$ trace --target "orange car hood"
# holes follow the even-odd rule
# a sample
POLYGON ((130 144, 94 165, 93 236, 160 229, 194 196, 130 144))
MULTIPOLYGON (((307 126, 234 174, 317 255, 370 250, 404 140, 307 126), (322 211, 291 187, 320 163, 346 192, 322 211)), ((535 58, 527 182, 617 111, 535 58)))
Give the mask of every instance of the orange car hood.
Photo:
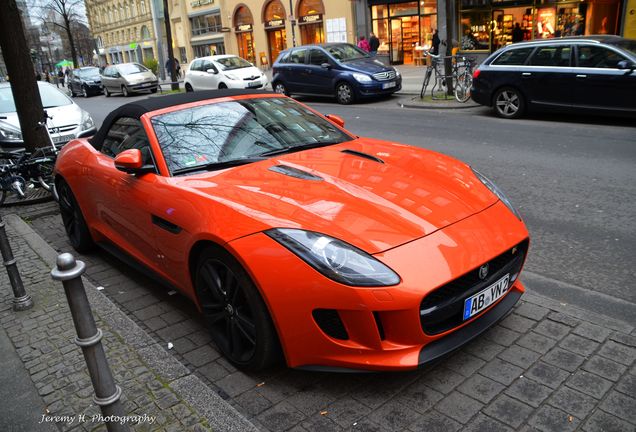
POLYGON ((371 253, 378 253, 424 236, 478 212, 495 203, 497 199, 475 176, 466 164, 441 154, 405 145, 370 139, 362 138, 346 143, 294 153, 239 167, 197 175, 175 178, 181 187, 195 190, 199 194, 229 206, 254 219, 253 232, 273 227, 298 228, 320 232, 340 239, 371 253), (321 179, 302 179, 271 170, 276 166, 292 167, 321 179), (362 152, 380 159, 376 161, 343 150, 362 152))

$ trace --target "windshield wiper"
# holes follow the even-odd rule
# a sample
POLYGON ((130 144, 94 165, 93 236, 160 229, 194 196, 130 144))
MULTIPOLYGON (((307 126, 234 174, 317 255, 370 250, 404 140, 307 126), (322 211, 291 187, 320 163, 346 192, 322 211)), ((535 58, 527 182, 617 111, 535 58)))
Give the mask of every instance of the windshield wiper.
POLYGON ((248 164, 260 161, 267 159, 259 155, 254 157, 249 157, 225 161, 215 162, 207 164, 202 165, 198 165, 190 167, 181 168, 173 171, 172 174, 176 175, 195 172, 198 171, 213 171, 227 168, 237 166, 248 164))
POLYGON ((309 149, 322 147, 337 144, 338 144, 342 141, 334 140, 336 141, 327 141, 319 142, 290 146, 279 149, 272 150, 258 154, 258 156, 271 156, 283 154, 287 154, 291 153, 305 150, 309 149))

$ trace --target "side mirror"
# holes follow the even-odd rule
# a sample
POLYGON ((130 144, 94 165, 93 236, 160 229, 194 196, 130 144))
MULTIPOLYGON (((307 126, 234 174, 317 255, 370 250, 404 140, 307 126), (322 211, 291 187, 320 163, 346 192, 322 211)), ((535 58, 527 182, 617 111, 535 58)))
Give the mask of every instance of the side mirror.
POLYGON ((118 72, 115 72, 113 75, 114 78, 120 78, 121 76, 122 75, 118 72))
POLYGON ((209 74, 216 74, 219 72, 215 69, 207 69, 206 73, 207 72, 209 74))
POLYGON ((341 117, 333 114, 328 114, 324 116, 342 128, 344 128, 345 122, 341 117))
POLYGON ((325 69, 331 69, 331 67, 332 67, 330 63, 326 63, 326 62, 321 64, 321 67, 325 69))
POLYGON ((628 70, 632 71, 632 70, 636 69, 636 64, 627 60, 622 60, 617 63, 617 68, 623 70, 628 70))
POLYGON ((130 149, 121 152, 114 158, 115 168, 129 174, 141 174, 154 171, 154 166, 150 165, 143 165, 142 155, 140 149, 130 149))

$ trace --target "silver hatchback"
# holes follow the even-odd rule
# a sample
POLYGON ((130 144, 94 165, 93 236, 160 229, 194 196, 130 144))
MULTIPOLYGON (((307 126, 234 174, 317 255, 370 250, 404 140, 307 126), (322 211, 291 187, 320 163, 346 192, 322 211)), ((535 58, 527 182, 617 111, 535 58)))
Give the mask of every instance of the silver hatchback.
POLYGON ((143 91, 157 92, 158 84, 157 77, 148 69, 142 65, 137 63, 125 63, 105 67, 101 75, 101 80, 105 96, 108 97, 113 93, 121 93, 126 97, 134 92, 143 91))

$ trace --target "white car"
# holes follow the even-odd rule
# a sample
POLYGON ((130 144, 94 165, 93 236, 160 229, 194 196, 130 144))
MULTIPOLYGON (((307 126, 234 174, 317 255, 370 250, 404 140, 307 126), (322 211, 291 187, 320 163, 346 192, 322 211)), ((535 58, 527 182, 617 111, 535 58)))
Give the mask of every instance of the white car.
POLYGON ((205 90, 229 88, 240 89, 256 89, 265 87, 268 83, 267 77, 257 68, 254 65, 242 58, 234 55, 217 55, 198 58, 192 61, 185 75, 185 91, 205 90))
MULTIPOLYGON (((89 113, 84 110, 65 94, 54 86, 45 82, 38 81, 38 87, 43 107, 51 118, 47 123, 51 137, 56 145, 62 145, 73 139, 94 135, 96 128, 93 120, 89 113)), ((0 83, 0 151, 10 151, 24 148, 23 138, 11 88, 9 83, 0 83)))

